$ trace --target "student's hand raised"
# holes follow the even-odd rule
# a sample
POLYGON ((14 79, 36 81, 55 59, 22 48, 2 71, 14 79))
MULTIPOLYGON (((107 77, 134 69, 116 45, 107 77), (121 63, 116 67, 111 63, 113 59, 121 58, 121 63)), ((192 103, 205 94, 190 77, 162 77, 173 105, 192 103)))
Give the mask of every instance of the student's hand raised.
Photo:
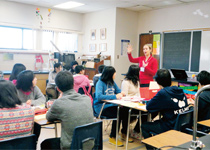
POLYGON ((127 52, 129 55, 132 51, 133 50, 132 45, 129 44, 127 47, 127 52))

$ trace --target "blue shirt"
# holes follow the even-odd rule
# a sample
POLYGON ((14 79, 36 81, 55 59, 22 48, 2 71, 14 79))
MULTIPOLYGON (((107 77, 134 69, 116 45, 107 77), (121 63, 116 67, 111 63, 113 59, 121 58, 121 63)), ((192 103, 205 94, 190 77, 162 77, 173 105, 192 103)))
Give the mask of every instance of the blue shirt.
MULTIPOLYGON (((116 94, 121 93, 121 90, 120 89, 114 81, 114 85, 108 85, 99 79, 96 85, 96 88, 94 102, 94 108, 97 114, 99 115, 101 108, 104 102, 101 100, 113 100, 117 99, 116 96, 116 94)), ((107 103, 106 105, 105 103, 104 109, 108 108, 109 107, 116 106, 118 105, 114 104, 107 103)))

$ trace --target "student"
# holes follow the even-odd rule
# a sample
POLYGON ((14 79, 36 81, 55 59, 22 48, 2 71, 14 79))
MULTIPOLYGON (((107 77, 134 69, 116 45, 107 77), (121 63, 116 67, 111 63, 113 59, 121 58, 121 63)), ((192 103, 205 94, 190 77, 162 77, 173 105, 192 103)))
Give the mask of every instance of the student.
POLYGON ((61 93, 61 98, 57 99, 53 104, 47 114, 46 117, 48 121, 60 120, 61 122, 61 138, 57 138, 49 139, 45 140, 41 145, 41 149, 70 149, 73 133, 75 127, 78 126, 93 122, 93 112, 91 102, 89 97, 88 96, 77 93, 73 89, 73 77, 71 73, 67 71, 62 71, 57 74, 55 80, 58 91, 61 93))
POLYGON ((75 73, 75 68, 78 64, 78 62, 76 61, 72 61, 71 64, 70 72, 74 75, 75 73))
POLYGON ((142 56, 137 58, 133 58, 131 54, 131 53, 133 49, 131 45, 128 45, 128 49, 127 47, 129 61, 133 63, 139 63, 140 72, 139 76, 140 82, 140 86, 143 87, 149 87, 150 80, 151 81, 153 81, 153 77, 157 71, 158 67, 158 63, 156 59, 153 57, 152 56, 152 44, 145 44, 143 47, 143 51, 145 56, 142 56))
POLYGON ((9 81, 4 80, 0 80, 0 115, 1 113, 0 122, 0 140, 5 140, 11 138, 23 136, 30 135, 33 125, 34 117, 34 113, 32 109, 29 105, 23 105, 18 97, 16 89, 14 84, 13 84, 9 81), (21 128, 15 128, 16 125, 20 127, 21 128))
MULTIPOLYGON (((101 76, 98 81, 96 87, 96 94, 94 102, 94 108, 97 114, 99 114, 101 109, 104 102, 101 100, 113 100, 122 98, 122 97, 126 95, 122 92, 114 81, 116 74, 115 68, 111 66, 106 66, 103 71, 101 76)), ((122 132, 121 138, 124 139, 126 138, 127 129, 128 115, 128 109, 124 107, 120 108, 120 113, 119 120, 120 118, 119 126, 121 121, 122 121, 122 128, 121 132, 122 132)), ((109 118, 116 118, 117 116, 117 105, 108 103, 106 103, 104 107, 101 115, 103 116, 107 116, 109 118)), ((109 142, 111 144, 116 145, 116 121, 115 119, 112 123, 112 127, 110 135, 109 142)), ((117 146, 123 146, 123 143, 120 141, 118 141, 117 146)), ((129 142, 133 142, 134 141, 130 138, 129 137, 129 142)))
MULTIPOLYGON (((210 90, 206 90, 204 91, 199 95, 198 106, 198 121, 200 121, 210 119, 210 90)), ((210 84, 210 73, 206 71, 204 71, 204 70, 200 72, 197 77, 197 80, 200 84, 201 89, 203 86, 208 85, 210 84)))
POLYGON ((9 79, 11 81, 15 84, 16 84, 17 77, 20 72, 24 70, 26 70, 26 68, 23 64, 19 63, 16 63, 13 67, 12 72, 9 79))
POLYGON ((79 65, 75 67, 75 69, 76 75, 72 76, 74 77, 74 89, 77 93, 79 91, 77 90, 81 87, 89 86, 87 87, 91 88, 90 82, 89 80, 84 74, 85 71, 83 66, 81 65, 79 65))
POLYGON ((139 81, 139 67, 136 65, 131 65, 129 68, 124 80, 123 80, 121 85, 121 89, 126 95, 127 96, 136 96, 140 97, 140 93, 139 86, 140 88, 139 81))
POLYGON ((51 97, 53 98, 51 99, 56 99, 58 96, 57 92, 55 88, 55 78, 58 72, 62 71, 62 65, 59 63, 55 63, 54 66, 54 71, 53 71, 49 73, 48 82, 46 89, 46 94, 50 96, 51 97))
MULTIPOLYGON (((147 122, 143 123, 141 127, 142 129, 142 134, 145 139, 152 136, 151 133, 152 132, 159 134, 169 130, 173 129, 177 118, 178 114, 189 110, 187 99, 182 89, 176 86, 171 86, 171 77, 170 72, 166 69, 159 69, 154 77, 161 89, 146 105, 146 109, 151 113, 160 112, 163 117, 159 120, 157 120, 153 122, 147 122)), ((147 145, 146 144, 147 149, 151 148, 151 146, 147 145)))
MULTIPOLYGON (((40 89, 36 86, 37 80, 37 79, 34 75, 32 71, 28 70, 23 70, 25 71, 20 72, 18 76, 17 77, 17 82, 16 86, 18 95, 22 103, 25 103, 32 106, 37 106, 45 104, 46 100, 45 96, 42 93, 40 89)), ((41 128, 41 127, 39 124, 35 123, 34 124, 34 131, 33 131, 36 136, 36 140, 37 142, 40 134, 41 128)))
POLYGON ((36 106, 40 105, 45 104, 46 100, 44 95, 42 93, 40 89, 36 86, 37 80, 37 79, 34 75, 32 71, 28 70, 27 70, 20 72, 17 78, 17 84, 16 86, 18 94, 19 97, 22 102, 27 104, 29 105, 36 106))
POLYGON ((102 74, 103 70, 105 66, 106 65, 100 65, 98 68, 98 73, 100 74, 96 74, 93 78, 94 87, 96 87, 96 83, 97 83, 99 79, 102 74))

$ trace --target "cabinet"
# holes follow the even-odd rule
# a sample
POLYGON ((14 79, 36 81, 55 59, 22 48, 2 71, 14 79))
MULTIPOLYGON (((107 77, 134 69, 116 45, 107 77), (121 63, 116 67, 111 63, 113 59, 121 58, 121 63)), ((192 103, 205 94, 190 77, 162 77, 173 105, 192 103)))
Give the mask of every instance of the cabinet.
POLYGON ((89 80, 93 80, 94 75, 98 73, 98 68, 99 66, 104 64, 104 60, 111 60, 111 56, 107 56, 105 59, 100 61, 101 62, 95 63, 94 64, 94 68, 85 68, 85 75, 88 75, 89 80))

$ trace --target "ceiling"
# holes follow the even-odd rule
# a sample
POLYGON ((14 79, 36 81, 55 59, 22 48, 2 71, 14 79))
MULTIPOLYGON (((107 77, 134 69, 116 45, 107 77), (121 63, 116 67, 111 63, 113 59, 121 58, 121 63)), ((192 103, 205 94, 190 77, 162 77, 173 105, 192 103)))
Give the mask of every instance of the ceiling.
POLYGON ((191 3, 207 1, 210 1, 210 0, 5 0, 15 2, 29 4, 41 7, 53 8, 53 6, 59 4, 64 3, 70 1, 74 1, 86 4, 84 5, 76 8, 70 9, 65 9, 65 11, 75 12, 82 13, 86 13, 104 10, 107 9, 116 8, 114 7, 124 8, 129 10, 138 11, 146 11, 155 9, 159 9, 172 6, 179 5, 185 5, 191 3))

